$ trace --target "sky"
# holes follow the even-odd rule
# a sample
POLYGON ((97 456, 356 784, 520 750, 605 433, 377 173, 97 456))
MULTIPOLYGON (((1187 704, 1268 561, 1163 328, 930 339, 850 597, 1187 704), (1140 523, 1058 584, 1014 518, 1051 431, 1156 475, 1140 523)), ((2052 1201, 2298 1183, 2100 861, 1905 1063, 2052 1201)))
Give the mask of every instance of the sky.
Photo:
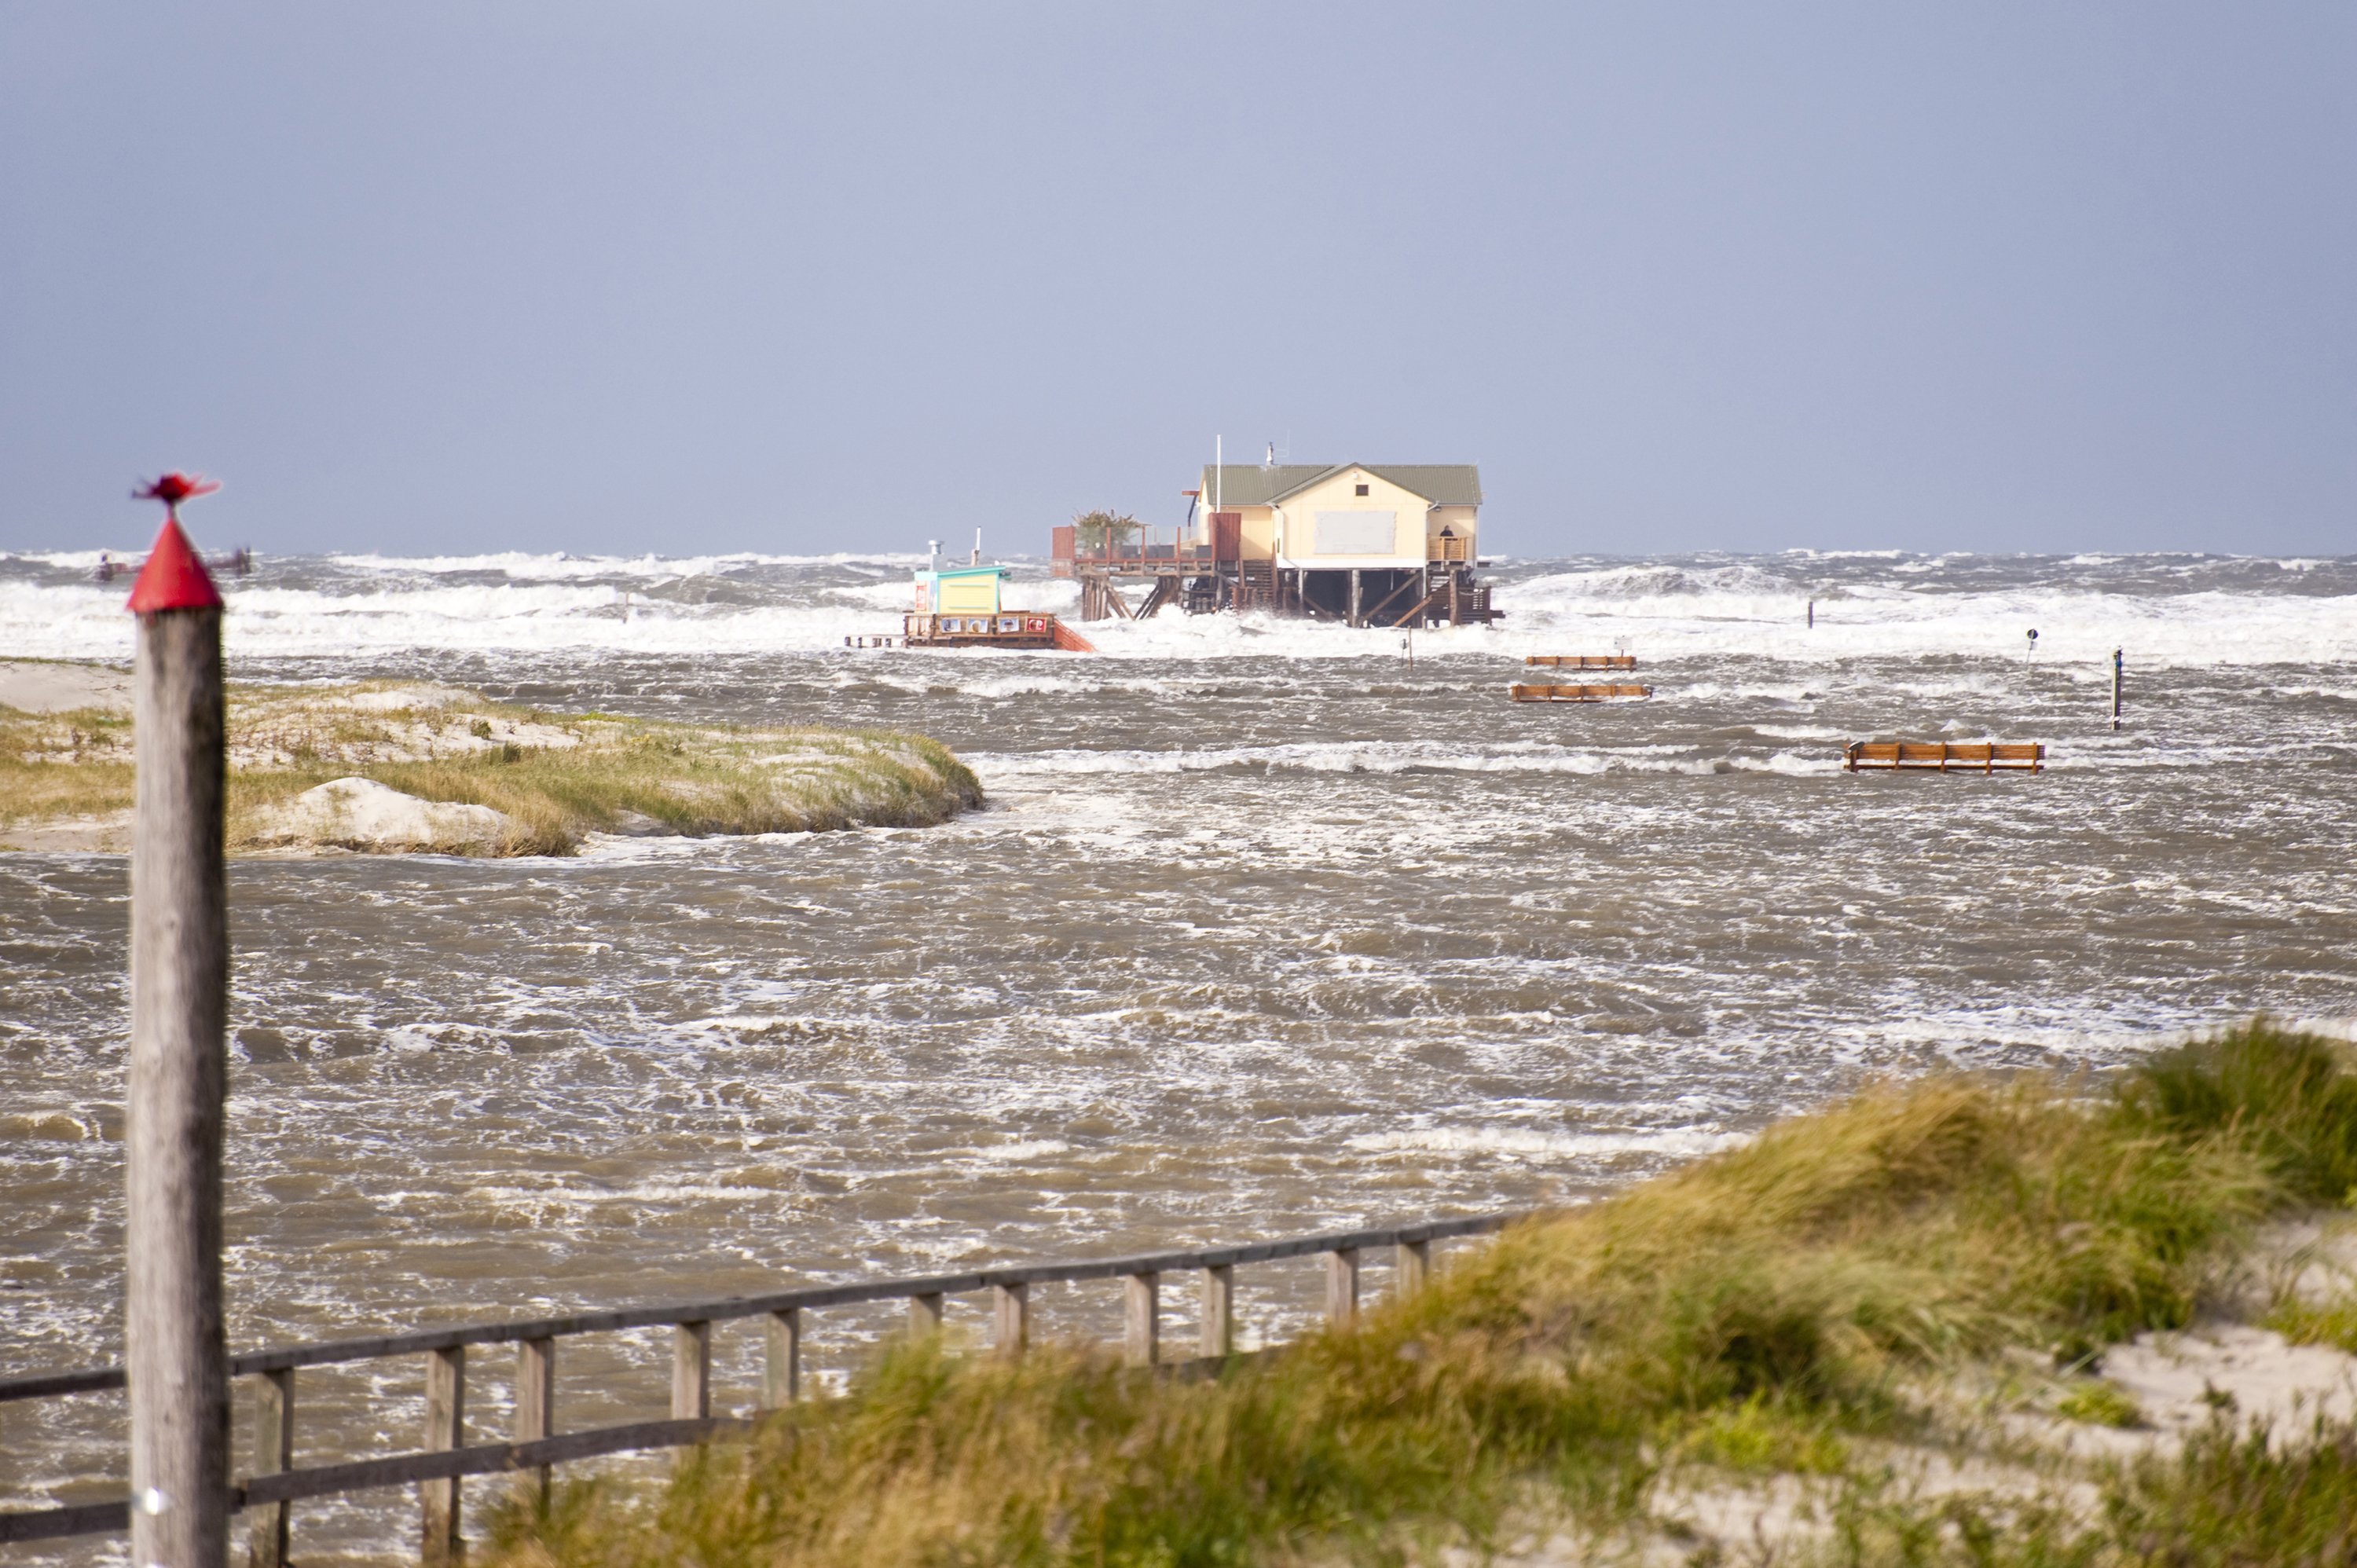
POLYGON ((909 5, 118 3, 0 5, 0 550, 137 545, 154 523, 130 486, 167 467, 220 474, 228 487, 187 514, 205 545, 404 553, 920 551, 929 537, 1041 554, 1053 524, 1100 506, 1172 524, 1219 436, 1234 460, 1480 463, 1486 551, 1516 554, 1821 549, 2357 553, 2357 5, 2325 4, 2033 3, 909 5))

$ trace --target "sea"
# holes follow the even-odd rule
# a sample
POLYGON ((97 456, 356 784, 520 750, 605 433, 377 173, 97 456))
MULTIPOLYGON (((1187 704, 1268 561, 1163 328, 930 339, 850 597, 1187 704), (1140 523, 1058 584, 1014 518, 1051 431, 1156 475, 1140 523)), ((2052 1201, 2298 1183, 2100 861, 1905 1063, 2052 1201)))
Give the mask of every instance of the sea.
MULTIPOLYGON (((827 725, 927 733, 974 767, 988 803, 942 827, 743 838, 595 840, 576 858, 242 860, 230 867, 235 955, 227 1195, 231 1344, 242 1348, 460 1321, 1583 1202, 1876 1079, 1954 1069, 2104 1076, 2177 1041, 2256 1015, 2357 1037, 2357 557, 1794 553, 1499 560, 1496 626, 1405 633, 1229 614, 1088 625, 1097 655, 851 647, 899 628, 918 556, 268 557, 227 587, 231 673, 246 681, 436 680, 530 705, 736 725, 827 725), (2043 774, 1852 775, 1841 753, 1857 739, 2043 742, 2043 774), (1514 704, 1528 655, 1629 653, 1650 697, 1593 705, 1514 704)), ((0 1375, 111 1363, 119 1354, 127 865, 115 855, 0 854, 0 1375)), ((127 661, 133 628, 93 551, 0 554, 0 647, 12 656, 127 661)), ((0 1509, 121 1496, 121 1405, 111 1394, 0 1407, 0 1509)), ((302 1374, 297 1461, 321 1464, 416 1444, 423 1375, 406 1361, 302 1374)), ((655 1331, 567 1344, 559 1425, 665 1414, 670 1347, 655 1331)), ((402 1554, 414 1504, 384 1492, 298 1509, 296 1558, 402 1554)), ((1319 1280, 1312 1262, 1243 1271, 1237 1305, 1247 1345, 1289 1335, 1316 1312, 1319 1280)), ((822 1384, 856 1375, 896 1319, 882 1307, 814 1314, 809 1352, 822 1384)), ((1117 1288, 1043 1288, 1035 1305, 1046 1337, 1117 1334, 1117 1288)), ((723 1326, 716 1408, 749 1408, 759 1387, 757 1336, 723 1326)), ((480 1351, 468 1390, 476 1441, 505 1433, 509 1364, 480 1351)), ((1010 604, 1074 615, 1075 585, 1014 560, 1010 604)), ((952 1300, 952 1331, 984 1334, 985 1303, 952 1300)), ((23 1559, 103 1561, 120 1547, 91 1542, 23 1559)), ((1190 1296, 1173 1290, 1166 1334, 1189 1334, 1190 1296)))

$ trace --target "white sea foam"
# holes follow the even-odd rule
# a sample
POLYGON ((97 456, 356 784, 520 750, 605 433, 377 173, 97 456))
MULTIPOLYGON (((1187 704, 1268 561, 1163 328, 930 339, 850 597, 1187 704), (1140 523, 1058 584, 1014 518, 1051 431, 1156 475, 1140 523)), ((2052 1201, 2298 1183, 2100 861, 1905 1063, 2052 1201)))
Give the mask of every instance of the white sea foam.
MULTIPOLYGON (((1415 635, 1419 655, 1634 650, 1649 663, 1730 654, 1822 663, 1866 657, 2025 659, 2033 626, 2040 663, 2096 667, 2125 646, 2136 670, 2357 662, 2357 594, 2316 594, 2303 581, 2347 564, 2308 560, 2221 564, 2218 559, 2092 556, 2012 567, 1977 558, 1921 558, 1870 553, 1613 564, 1509 575, 1494 590, 1509 618, 1498 628, 1437 628, 1415 635), (2181 583, 2187 590, 2141 591, 2154 581, 2181 583), (1837 570, 1840 582, 1814 583, 1818 570, 1837 570)), ((475 652, 592 651, 721 655, 841 650, 845 638, 896 633, 916 556, 887 553, 602 558, 507 552, 479 556, 411 557, 362 554, 269 563, 256 578, 229 582, 229 648, 235 658, 307 657, 439 650, 475 652)), ((130 646, 123 585, 88 582, 97 552, 57 551, 0 556, 0 637, 12 650, 47 658, 117 658, 130 646)), ((1168 615, 1147 621, 1097 622, 1085 632, 1108 657, 1157 660, 1253 657, 1398 660, 1403 633, 1260 617, 1168 615)), ((1069 615, 1078 586, 1024 564, 1008 588, 1010 603, 1069 615)), ((978 650, 931 655, 947 669, 1007 658, 978 650)))
POLYGON ((1067 776, 1256 770, 1344 774, 1465 773, 1594 775, 1610 772, 1703 773, 1729 771, 1814 772, 1836 769, 1840 760, 1828 755, 1780 751, 1768 757, 1695 754, 1691 747, 1645 744, 1617 747, 1577 747, 1523 742, 1475 747, 1437 742, 1336 741, 1173 750, 1070 748, 1027 753, 968 753, 965 759, 987 783, 1067 776))
POLYGON ((1645 1132, 1579 1133, 1554 1133, 1526 1128, 1486 1126, 1415 1129, 1364 1134, 1348 1140, 1349 1147, 1367 1153, 1482 1155, 1525 1160, 1575 1160, 1603 1155, 1639 1155, 1679 1158, 1711 1153, 1744 1142, 1743 1135, 1713 1129, 1690 1127, 1645 1132))
POLYGON ((1049 1139, 1033 1139, 985 1147, 975 1151, 979 1158, 1009 1163, 1021 1163, 1070 1152, 1070 1144, 1060 1140, 1049 1139))

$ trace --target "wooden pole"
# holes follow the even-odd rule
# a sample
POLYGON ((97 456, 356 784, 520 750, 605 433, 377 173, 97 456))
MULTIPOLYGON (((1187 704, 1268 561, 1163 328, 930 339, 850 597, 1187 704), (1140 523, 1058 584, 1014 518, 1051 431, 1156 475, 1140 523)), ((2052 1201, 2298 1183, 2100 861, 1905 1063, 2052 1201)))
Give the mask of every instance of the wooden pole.
POLYGON ((764 1404, 776 1410, 799 1402, 802 1327, 801 1308, 790 1308, 769 1315, 766 1328, 766 1355, 764 1404))
POLYGON ((1151 1272, 1125 1276, 1125 1362, 1131 1366, 1153 1366, 1158 1358, 1159 1275, 1151 1272))
MULTIPOLYGON (((287 1368, 263 1373, 255 1380, 253 1475, 280 1474, 293 1468, 294 1389, 295 1369, 287 1368)), ((259 1505, 252 1509, 249 1557, 251 1568, 287 1568, 290 1543, 292 1502, 282 1501, 259 1505)))
POLYGON ((1028 1348, 1028 1284, 1017 1283, 993 1286, 995 1311, 995 1348, 997 1355, 1007 1359, 1019 1359, 1028 1348))
POLYGON ((674 1334, 671 1413, 674 1420, 704 1419, 710 1415, 711 1323, 706 1319, 677 1323, 674 1334))
POLYGON ((909 1296, 909 1329, 912 1337, 921 1337, 941 1332, 943 1320, 943 1295, 939 1293, 921 1293, 909 1296))
MULTIPOLYGON (((555 1339, 552 1337, 519 1340, 513 1423, 514 1441, 523 1444, 554 1436, 555 1339)), ((538 1466, 520 1485, 522 1499, 536 1513, 545 1511, 552 1491, 552 1468, 538 1466)))
POLYGON ((2115 649, 2112 687, 2111 728, 2116 732, 2122 728, 2122 716, 2124 677, 2124 649, 2115 649))
POLYGON ((1431 1264, 1430 1240, 1399 1242, 1395 1249, 1395 1294, 1404 1299, 1418 1294, 1429 1282, 1431 1264))
MULTIPOLYGON (((425 1416, 422 1447, 436 1453, 464 1446, 465 1347, 459 1346, 428 1352, 425 1357, 425 1416)), ((420 1482, 421 1553, 425 1568, 446 1568, 458 1561, 462 1552, 461 1520, 462 1482, 455 1477, 420 1482)))
POLYGON ((1232 1265, 1211 1265, 1202 1271, 1200 1302, 1202 1306, 1198 1353, 1204 1358, 1224 1359, 1234 1353, 1233 1300, 1234 1270, 1232 1265))
POLYGON ((1341 1248, 1327 1253, 1327 1321, 1334 1327, 1347 1327, 1356 1320, 1358 1304, 1361 1253, 1357 1248, 1341 1248))
MULTIPOLYGON (((132 1563, 145 1568, 225 1568, 227 1561, 230 1413, 221 1251, 227 990, 230 961, 223 862, 225 746, 220 596, 170 512, 129 600, 138 618, 135 736, 136 764, 130 955, 132 1008, 126 1122, 125 1336, 131 1416, 132 1563)), ((174 474, 145 493, 171 507, 201 489, 174 474)))

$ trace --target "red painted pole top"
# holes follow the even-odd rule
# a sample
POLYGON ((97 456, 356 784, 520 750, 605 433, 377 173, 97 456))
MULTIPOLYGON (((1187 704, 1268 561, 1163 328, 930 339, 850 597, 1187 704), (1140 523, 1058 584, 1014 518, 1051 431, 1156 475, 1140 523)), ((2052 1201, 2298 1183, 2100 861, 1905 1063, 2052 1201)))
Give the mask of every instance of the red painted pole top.
POLYGON ((199 477, 170 472, 135 494, 136 498, 164 500, 168 515, 135 582, 126 607, 140 615, 169 610, 219 608, 224 604, 204 564, 191 546, 176 516, 178 501, 217 490, 221 485, 199 477))

